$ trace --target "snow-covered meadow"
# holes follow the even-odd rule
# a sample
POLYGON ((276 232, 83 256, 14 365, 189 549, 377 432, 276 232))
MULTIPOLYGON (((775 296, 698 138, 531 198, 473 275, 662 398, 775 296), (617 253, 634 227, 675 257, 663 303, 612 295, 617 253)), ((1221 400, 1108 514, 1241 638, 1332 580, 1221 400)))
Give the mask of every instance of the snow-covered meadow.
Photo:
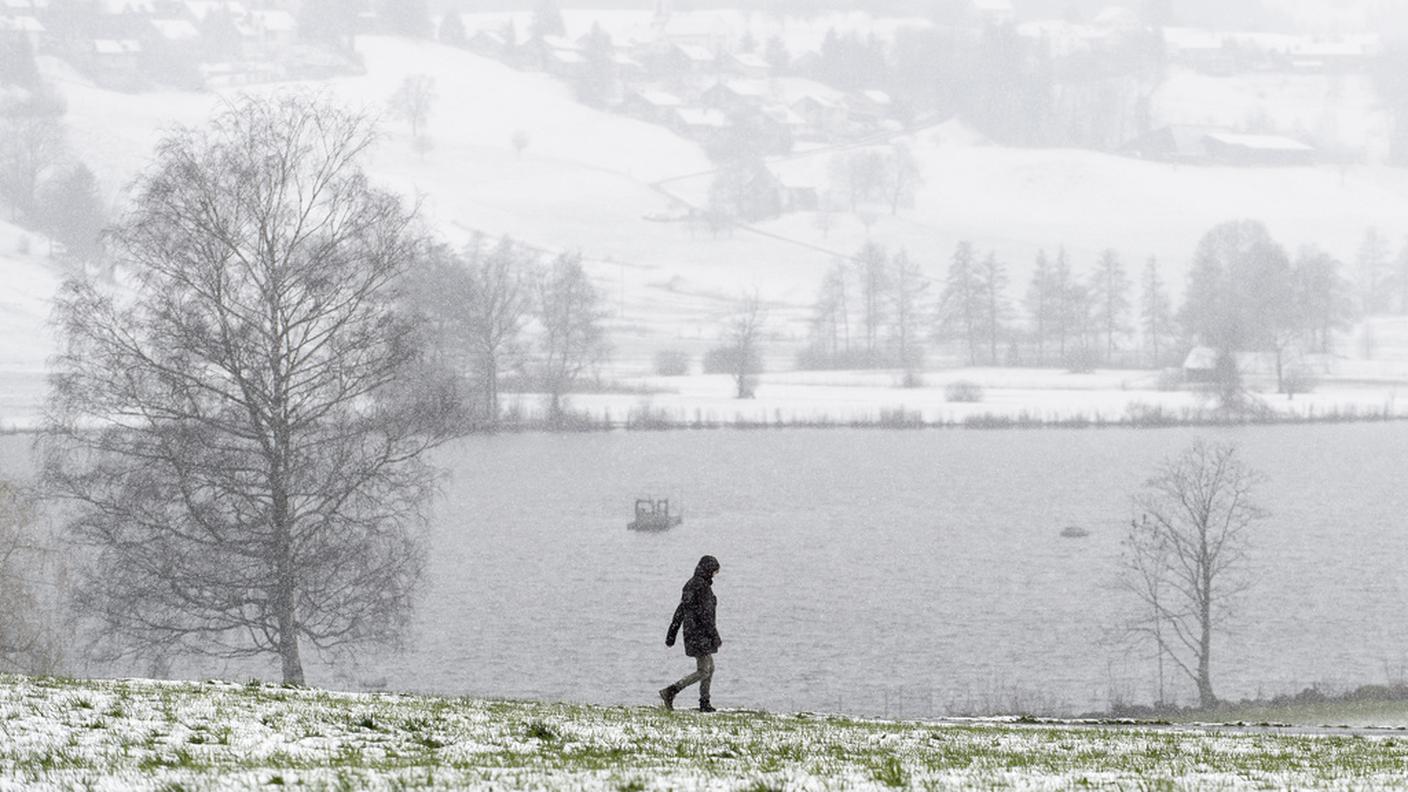
POLYGON ((293 785, 316 789, 498 788, 527 789, 778 789, 987 788, 1060 789, 1084 786, 1141 789, 1387 788, 1402 784, 1408 743, 1394 733, 1286 733, 1265 729, 1048 722, 1032 720, 917 722, 870 721, 807 713, 791 715, 732 710, 712 715, 641 707, 602 707, 389 694, 349 694, 226 682, 162 683, 143 680, 82 681, 0 675, 0 789, 231 789, 293 785))

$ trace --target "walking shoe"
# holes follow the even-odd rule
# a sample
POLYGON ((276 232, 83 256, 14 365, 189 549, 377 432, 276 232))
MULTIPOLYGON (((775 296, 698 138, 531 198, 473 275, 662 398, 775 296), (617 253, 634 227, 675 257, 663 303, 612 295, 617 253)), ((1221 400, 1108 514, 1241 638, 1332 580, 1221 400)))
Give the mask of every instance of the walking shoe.
POLYGON ((674 711, 673 702, 677 692, 673 687, 667 687, 658 691, 666 710, 674 711))
POLYGON ((709 713, 716 712, 716 708, 712 707, 710 703, 706 701, 701 701, 699 707, 699 711, 705 713, 709 713))

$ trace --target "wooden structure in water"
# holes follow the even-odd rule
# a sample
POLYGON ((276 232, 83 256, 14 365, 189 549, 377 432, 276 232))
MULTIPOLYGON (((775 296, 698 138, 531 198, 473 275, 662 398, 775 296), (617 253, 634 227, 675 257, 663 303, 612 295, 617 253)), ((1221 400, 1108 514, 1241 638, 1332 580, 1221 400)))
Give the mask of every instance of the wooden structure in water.
POLYGON ((628 529, 638 531, 661 531, 669 529, 682 524, 682 513, 671 513, 669 499, 640 498, 635 501, 634 514, 634 520, 627 525, 628 529))

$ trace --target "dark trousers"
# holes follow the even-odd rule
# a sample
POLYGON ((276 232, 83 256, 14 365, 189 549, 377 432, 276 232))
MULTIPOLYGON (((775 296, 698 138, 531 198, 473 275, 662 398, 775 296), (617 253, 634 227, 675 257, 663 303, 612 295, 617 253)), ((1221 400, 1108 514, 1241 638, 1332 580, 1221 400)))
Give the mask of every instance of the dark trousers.
POLYGON ((672 687, 677 691, 681 691, 685 688, 697 682, 700 684, 700 702, 707 702, 710 698, 710 689, 714 666, 713 656, 705 654, 696 658, 697 667, 695 672, 677 681, 672 687))

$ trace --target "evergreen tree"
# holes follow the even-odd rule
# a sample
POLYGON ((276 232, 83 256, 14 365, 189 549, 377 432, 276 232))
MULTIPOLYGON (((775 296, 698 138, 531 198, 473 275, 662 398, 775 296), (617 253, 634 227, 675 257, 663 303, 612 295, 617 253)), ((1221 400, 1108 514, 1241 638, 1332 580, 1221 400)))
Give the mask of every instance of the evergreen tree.
POLYGON ((614 46, 610 36, 602 30, 598 23, 594 22, 583 44, 582 53, 585 62, 584 67, 575 82, 577 98, 585 104, 598 107, 606 105, 610 98, 615 79, 615 68, 613 60, 614 46))
POLYGON ((1056 323, 1056 313, 1059 303, 1053 288, 1053 269, 1043 249, 1038 252, 1032 278, 1028 288, 1025 304, 1030 317, 1037 346, 1037 364, 1042 364, 1045 360, 1045 341, 1056 323))
POLYGON ((1095 303, 1091 290, 1073 279, 1065 292, 1064 299, 1065 320, 1071 332, 1071 336, 1074 346, 1064 357, 1063 364, 1074 371, 1087 371, 1093 368, 1097 357, 1094 350, 1099 341, 1099 329, 1094 316, 1095 303))
POLYGON ((1066 358, 1068 342, 1075 327, 1073 322, 1076 312, 1072 299, 1074 286, 1073 277, 1064 247, 1058 249, 1055 265, 1052 270, 1050 285, 1050 295, 1055 302, 1053 307, 1054 329, 1058 344, 1059 359, 1064 362, 1066 358))
POLYGON ((964 241, 958 244, 950 264, 940 302, 940 314, 941 330, 950 337, 960 338, 967 346, 969 365, 977 365, 985 297, 982 291, 978 265, 971 243, 964 241))
POLYGON ((1094 306, 1096 326, 1104 334, 1105 348, 1104 358, 1107 365, 1112 361, 1115 348, 1115 338, 1128 330, 1125 320, 1130 307, 1129 290, 1131 285, 1116 251, 1109 249, 1103 252, 1093 276, 1090 290, 1094 306))
POLYGON ((993 252, 989 252, 978 269, 977 274, 978 289, 981 296, 981 319, 983 330, 989 345, 989 362, 995 366, 998 362, 998 344, 1005 320, 1010 313, 1010 308, 1006 294, 1008 280, 1005 267, 993 252))
POLYGON ((464 48, 468 43, 468 35, 459 13, 451 9, 442 16, 438 32, 438 40, 445 45, 464 48))
POLYGON ((914 369, 921 363, 922 353, 916 345, 916 328, 918 317, 918 298, 928 288, 919 266, 911 260, 907 252, 902 248, 893 258, 894 286, 892 293, 893 322, 899 363, 904 372, 904 383, 906 387, 916 385, 919 381, 914 369))
POLYGON ((79 163, 63 170, 40 186, 35 217, 41 229, 66 246, 70 254, 86 259, 95 255, 100 249, 100 235, 105 222, 105 212, 98 190, 98 183, 93 173, 86 165, 79 163))
POLYGON ((1150 257, 1145 267, 1142 279, 1141 308, 1141 325, 1146 345, 1151 351, 1150 364, 1156 368, 1160 365, 1166 350, 1162 345, 1163 339, 1171 336, 1173 328, 1173 318, 1171 302, 1165 286, 1159 275, 1158 264, 1154 257, 1150 257))
POLYGON ((531 23, 530 32, 532 38, 539 39, 549 36, 561 36, 566 34, 566 26, 557 0, 538 0, 531 23))

